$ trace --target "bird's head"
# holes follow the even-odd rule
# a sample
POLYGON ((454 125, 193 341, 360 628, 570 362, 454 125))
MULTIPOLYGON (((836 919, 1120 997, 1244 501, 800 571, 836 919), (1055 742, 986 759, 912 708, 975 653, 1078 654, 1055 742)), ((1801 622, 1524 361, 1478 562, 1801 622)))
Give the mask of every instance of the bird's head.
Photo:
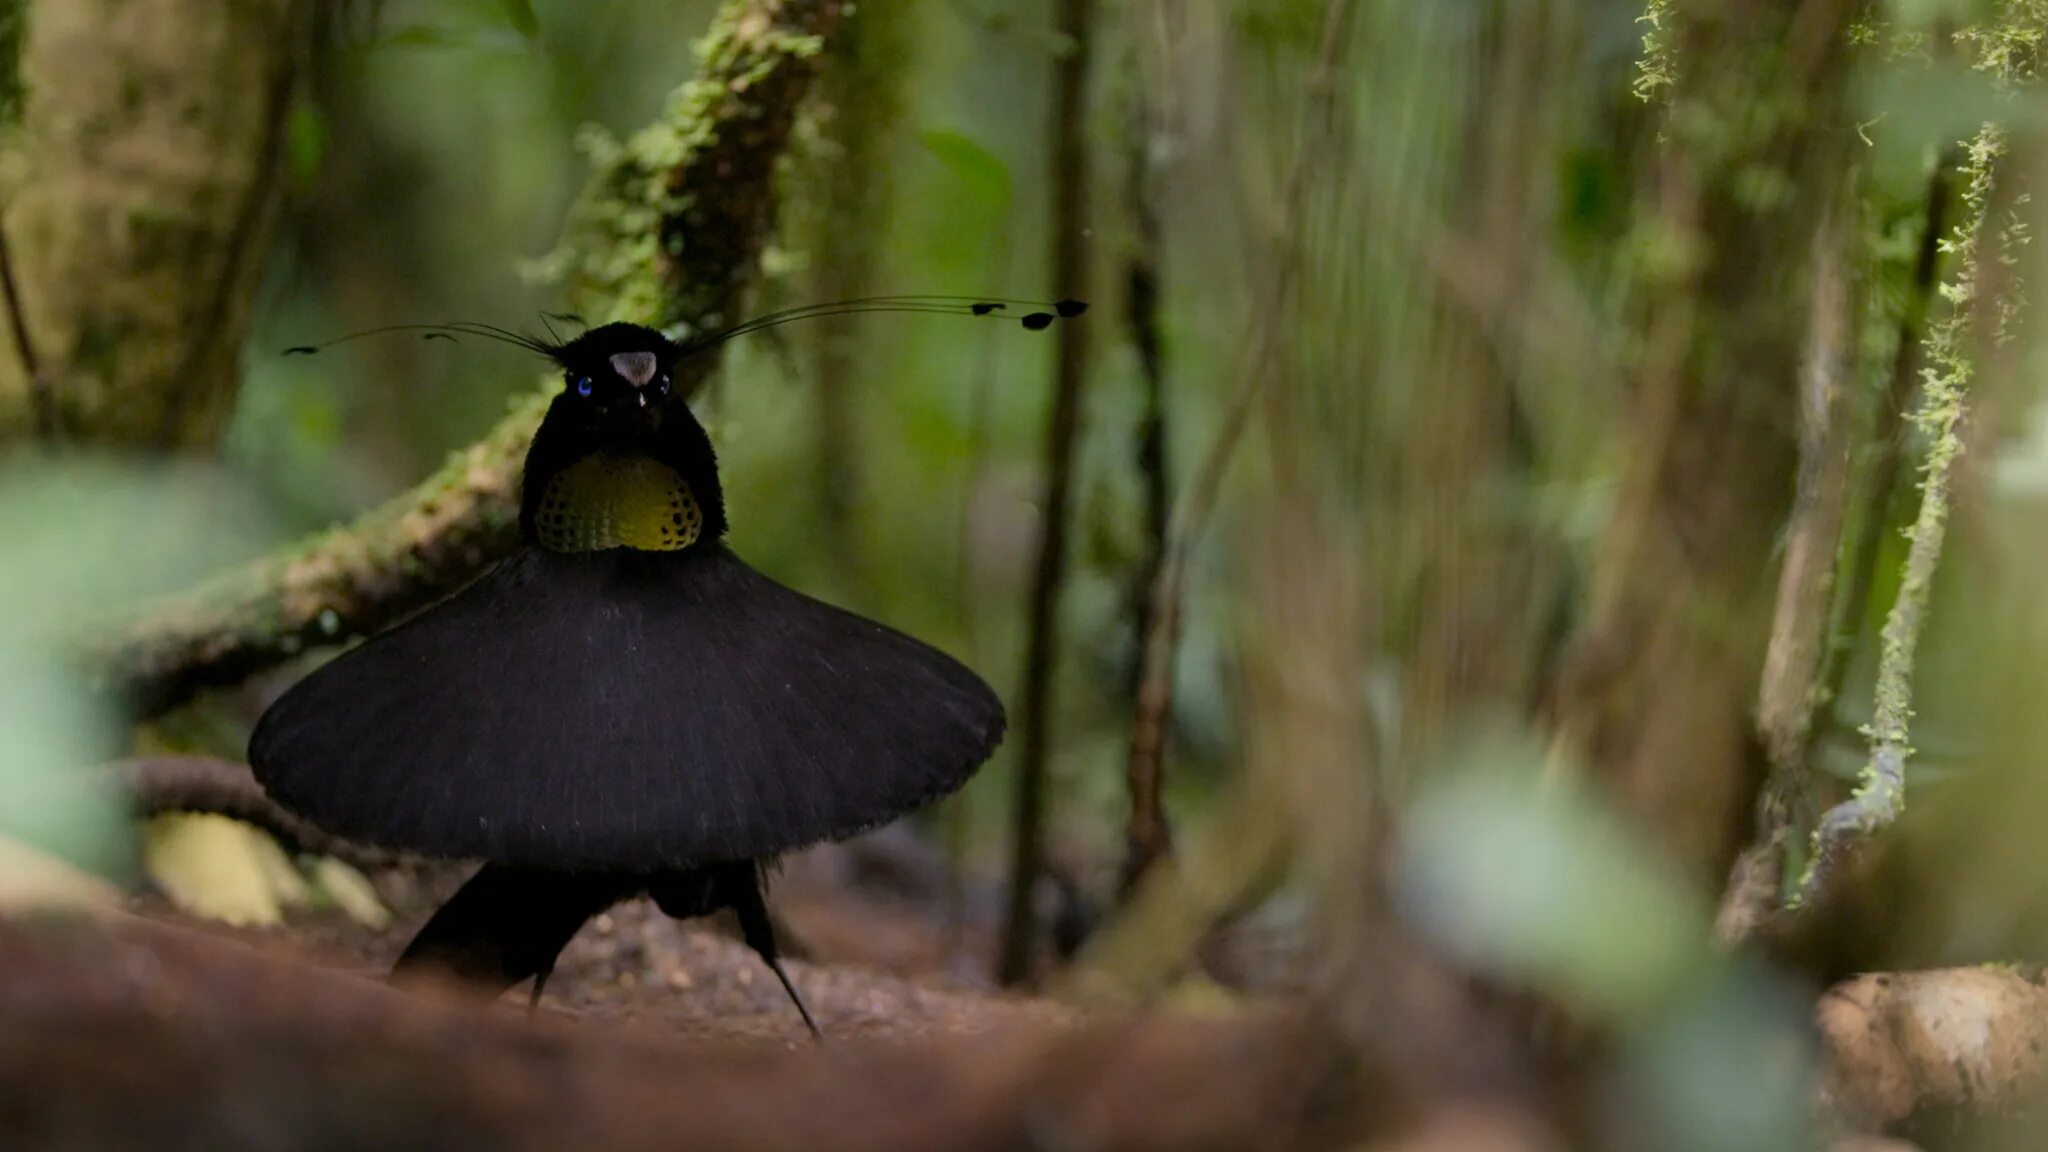
POLYGON ((563 394, 553 408, 550 419, 575 426, 582 434, 609 447, 634 447, 659 434, 663 425, 684 404, 676 395, 675 372, 684 349, 654 329, 627 323, 612 323, 587 330, 549 353, 563 371, 563 394))

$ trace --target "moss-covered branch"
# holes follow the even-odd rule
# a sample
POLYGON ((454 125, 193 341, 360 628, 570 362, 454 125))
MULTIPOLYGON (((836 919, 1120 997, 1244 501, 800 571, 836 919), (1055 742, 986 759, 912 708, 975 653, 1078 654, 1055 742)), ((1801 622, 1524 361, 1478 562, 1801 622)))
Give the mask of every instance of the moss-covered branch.
MULTIPOLYGON (((1967 390, 1973 376, 1972 333, 1981 309, 1991 309, 1988 340, 2003 340, 2012 303, 2008 296, 1986 297, 1979 282, 1987 227, 1992 222, 1995 173, 2004 150, 2003 131, 1988 124, 1970 145, 1967 162, 1966 217, 1947 249, 1958 270, 1942 291, 1952 309, 1930 333, 1921 404, 1913 418, 1930 444, 1922 468, 1921 507, 1908 533, 1909 547, 1899 589, 1882 628, 1873 720, 1867 729, 1872 751, 1854 795, 1824 814, 1816 831, 1813 855, 1797 895, 1803 902, 1818 889, 1844 852, 1863 836, 1895 820, 1904 802, 1905 765, 1912 752, 1909 740, 1915 657, 1946 535, 1954 464, 1964 449, 1959 432, 1967 390)), ((2025 236, 2000 233, 1989 236, 1997 259, 2025 236)))
MULTIPOLYGON (((839 20, 840 0, 728 0, 700 46, 701 73, 678 91, 660 120, 623 142, 595 141, 599 171, 573 213, 563 247, 550 261, 568 283, 572 307, 595 322, 617 318, 684 330, 716 325, 732 315, 772 219, 771 177, 823 40, 839 20)), ((525 448, 547 403, 546 390, 520 401, 481 441, 455 454, 420 486, 356 520, 171 600, 102 645, 97 663, 144 715, 159 712, 208 687, 231 684, 310 647, 367 634, 459 587, 508 550, 515 539, 518 479, 525 448)), ((709 354, 691 361, 685 389, 699 384, 716 363, 709 354)))

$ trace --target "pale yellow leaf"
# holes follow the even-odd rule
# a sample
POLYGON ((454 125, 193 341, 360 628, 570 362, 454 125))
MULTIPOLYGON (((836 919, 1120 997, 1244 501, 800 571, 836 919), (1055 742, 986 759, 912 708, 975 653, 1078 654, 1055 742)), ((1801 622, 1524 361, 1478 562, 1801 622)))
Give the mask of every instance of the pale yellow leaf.
POLYGON ((213 814, 181 814, 159 817, 149 823, 144 836, 144 865, 151 879, 175 906, 189 914, 237 925, 276 925, 282 923, 282 906, 289 896, 301 902, 307 897, 303 882, 293 872, 291 884, 280 886, 277 865, 283 854, 267 836, 240 822, 213 814))
POLYGON ((392 916, 382 903, 370 880, 357 869, 343 861, 330 857, 322 857, 312 867, 312 880, 322 893, 333 900, 350 918, 367 928, 381 930, 389 926, 392 916))

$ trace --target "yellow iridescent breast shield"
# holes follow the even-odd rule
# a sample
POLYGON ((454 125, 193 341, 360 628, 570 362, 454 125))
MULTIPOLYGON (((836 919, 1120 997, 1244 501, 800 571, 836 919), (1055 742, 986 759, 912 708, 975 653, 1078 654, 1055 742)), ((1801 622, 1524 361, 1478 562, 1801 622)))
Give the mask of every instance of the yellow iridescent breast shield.
POLYGON ((677 551, 697 542, 703 527, 703 513, 690 488, 675 470, 650 458, 599 451, 557 472, 547 483, 533 522, 539 544, 550 551, 577 553, 625 547, 645 551, 677 551))

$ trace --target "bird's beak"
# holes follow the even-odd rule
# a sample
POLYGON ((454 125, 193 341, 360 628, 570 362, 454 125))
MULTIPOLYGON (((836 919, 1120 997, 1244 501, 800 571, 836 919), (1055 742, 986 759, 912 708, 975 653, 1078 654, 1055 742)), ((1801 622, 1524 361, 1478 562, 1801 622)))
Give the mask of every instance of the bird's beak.
POLYGON ((640 408, 644 409, 648 407, 649 401, 648 394, 644 391, 638 391, 636 394, 638 402, 640 408))

